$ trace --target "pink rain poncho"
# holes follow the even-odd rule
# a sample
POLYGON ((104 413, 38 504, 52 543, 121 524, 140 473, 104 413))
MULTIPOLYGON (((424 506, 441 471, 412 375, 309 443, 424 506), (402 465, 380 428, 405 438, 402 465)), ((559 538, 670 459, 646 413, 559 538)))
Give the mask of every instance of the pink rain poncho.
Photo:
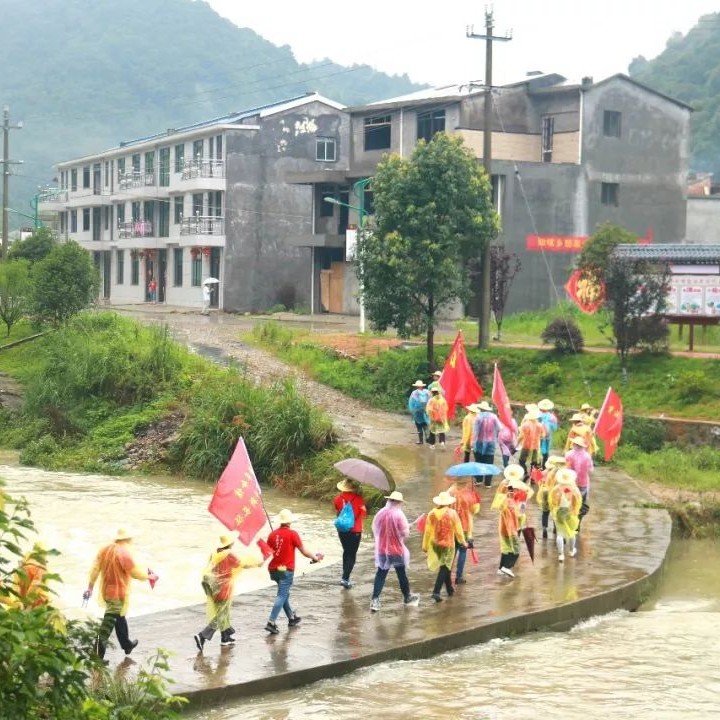
POLYGON ((408 566, 410 557, 408 549, 403 541, 409 536, 409 524, 399 502, 389 501, 376 515, 372 524, 372 529, 375 539, 375 561, 378 568, 386 570, 399 566, 408 566))

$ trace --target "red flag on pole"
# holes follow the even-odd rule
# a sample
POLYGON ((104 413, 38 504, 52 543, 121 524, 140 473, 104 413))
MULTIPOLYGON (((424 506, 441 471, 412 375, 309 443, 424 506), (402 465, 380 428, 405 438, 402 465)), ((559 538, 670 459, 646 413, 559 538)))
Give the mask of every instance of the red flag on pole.
POLYGON ((608 390, 594 426, 595 435, 603 440, 605 452, 604 456, 605 462, 611 459, 617 447, 621 435, 623 424, 623 406, 619 395, 610 387, 608 390))
POLYGON ((497 409, 497 413, 500 420, 507 428, 513 429, 514 425, 512 412, 509 399, 497 364, 495 364, 494 370, 492 394, 491 397, 497 409))
POLYGON ((246 545, 250 545, 253 538, 266 522, 266 516, 258 483, 243 439, 239 438, 232 456, 218 482, 208 509, 214 515, 228 528, 238 532, 240 541, 246 545))
POLYGON ((474 403, 482 397, 483 391, 474 374, 466 356, 462 332, 459 331, 449 355, 446 361, 439 381, 443 389, 448 406, 448 418, 454 417, 457 404, 466 405, 474 403))

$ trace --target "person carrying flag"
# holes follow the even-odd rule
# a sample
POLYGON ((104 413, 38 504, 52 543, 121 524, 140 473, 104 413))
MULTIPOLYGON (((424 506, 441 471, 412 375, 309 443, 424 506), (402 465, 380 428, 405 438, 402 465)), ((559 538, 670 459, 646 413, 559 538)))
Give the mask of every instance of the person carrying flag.
MULTIPOLYGON (((490 464, 494 463, 494 456, 499 434, 502 428, 500 421, 486 401, 482 401, 477 405, 480 411, 475 419, 471 441, 473 446, 476 461, 481 463, 490 464)), ((485 487, 490 487, 492 483, 492 475, 482 476, 485 487)))
POLYGON ((418 440, 416 444, 422 445, 428 432, 429 420, 426 410, 427 405, 430 398, 430 393, 426 388, 425 383, 418 379, 413 385, 414 389, 411 394, 408 401, 408 408, 415 424, 418 435, 418 440))
POLYGON ((575 413, 571 418, 572 425, 568 433, 565 448, 566 453, 572 449, 572 442, 574 437, 581 437, 585 442, 587 448, 591 455, 595 454, 598 448, 592 428, 585 423, 585 416, 579 413, 575 413))

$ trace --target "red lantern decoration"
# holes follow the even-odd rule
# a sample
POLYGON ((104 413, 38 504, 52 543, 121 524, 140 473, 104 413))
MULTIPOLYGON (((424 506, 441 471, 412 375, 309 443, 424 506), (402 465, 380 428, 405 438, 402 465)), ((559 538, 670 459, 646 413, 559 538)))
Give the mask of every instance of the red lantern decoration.
POLYGON ((575 270, 564 287, 571 299, 578 307, 583 312, 587 314, 594 314, 603 304, 605 300, 605 284, 600 280, 580 270, 575 270))
POLYGON ((211 252, 209 247, 204 247, 203 246, 202 251, 203 256, 208 257, 210 256, 210 252, 211 252))
POLYGON ((201 252, 201 248, 197 247, 192 247, 190 251, 193 258, 196 258, 200 253, 201 252))

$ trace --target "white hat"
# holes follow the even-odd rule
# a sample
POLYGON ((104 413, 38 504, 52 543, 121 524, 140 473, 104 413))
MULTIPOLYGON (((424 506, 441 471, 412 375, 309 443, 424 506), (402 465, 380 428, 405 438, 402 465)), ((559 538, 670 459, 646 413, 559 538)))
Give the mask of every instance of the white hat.
POLYGON ((438 495, 433 498, 433 503, 437 505, 443 506, 447 506, 456 503, 456 498, 452 496, 449 492, 445 491, 441 491, 438 495))
POLYGON ((126 528, 119 528, 116 533, 114 541, 116 542, 124 540, 128 540, 132 539, 133 535, 131 531, 126 528))
POLYGON ((438 370, 437 370, 433 372, 433 376, 435 377, 439 377, 442 375, 442 371, 438 370))
POLYGON ((581 406, 581 410, 591 410, 593 409, 592 405, 591 405, 587 403, 583 403, 581 406))
POLYGON ((546 398, 540 401, 537 405, 539 409, 545 411, 551 411, 554 407, 554 403, 550 400, 546 398))
POLYGON ((509 481, 514 480, 521 480, 525 477, 525 472, 521 465, 515 464, 510 464, 504 469, 503 474, 504 478, 509 481))
POLYGON ((575 484, 576 478, 577 476, 575 471, 569 468, 559 468, 556 474, 556 484, 566 484, 571 485, 575 484))
POLYGON ((295 517, 293 513, 288 509, 283 509, 276 515, 276 520, 277 524, 282 525, 290 524, 295 521, 295 517))
POLYGON ((579 446, 584 448, 588 447, 586 442, 582 437, 576 436, 571 439, 571 443, 579 446))
POLYGON ((541 414, 539 409, 537 405, 530 405, 526 407, 527 411, 526 415, 526 419, 533 420, 538 420, 541 414))
POLYGON ((566 460, 563 456, 557 455, 550 455, 546 462, 546 467, 557 467, 566 464, 566 460))
POLYGON ((426 385, 422 380, 418 380, 411 386, 417 388, 426 387, 426 385))
POLYGON ((336 484, 337 489, 341 492, 357 492, 359 488, 357 482, 349 478, 345 478, 336 484))
POLYGON ((585 422, 585 416, 579 413, 576 413, 570 418, 571 422, 585 422))
POLYGON ((219 544, 216 546, 220 549, 229 547, 229 546, 233 545, 236 540, 235 534, 222 534, 219 538, 219 544))
POLYGON ((478 405, 474 403, 465 406, 466 410, 472 413, 477 413, 480 409, 478 405))
POLYGON ((483 400, 478 404, 478 408, 483 411, 492 411, 492 408, 487 401, 483 400))
POLYGON ((394 501, 399 502, 404 502, 404 498, 401 492, 400 492, 396 490, 391 492, 390 496, 385 496, 385 499, 394 501))

